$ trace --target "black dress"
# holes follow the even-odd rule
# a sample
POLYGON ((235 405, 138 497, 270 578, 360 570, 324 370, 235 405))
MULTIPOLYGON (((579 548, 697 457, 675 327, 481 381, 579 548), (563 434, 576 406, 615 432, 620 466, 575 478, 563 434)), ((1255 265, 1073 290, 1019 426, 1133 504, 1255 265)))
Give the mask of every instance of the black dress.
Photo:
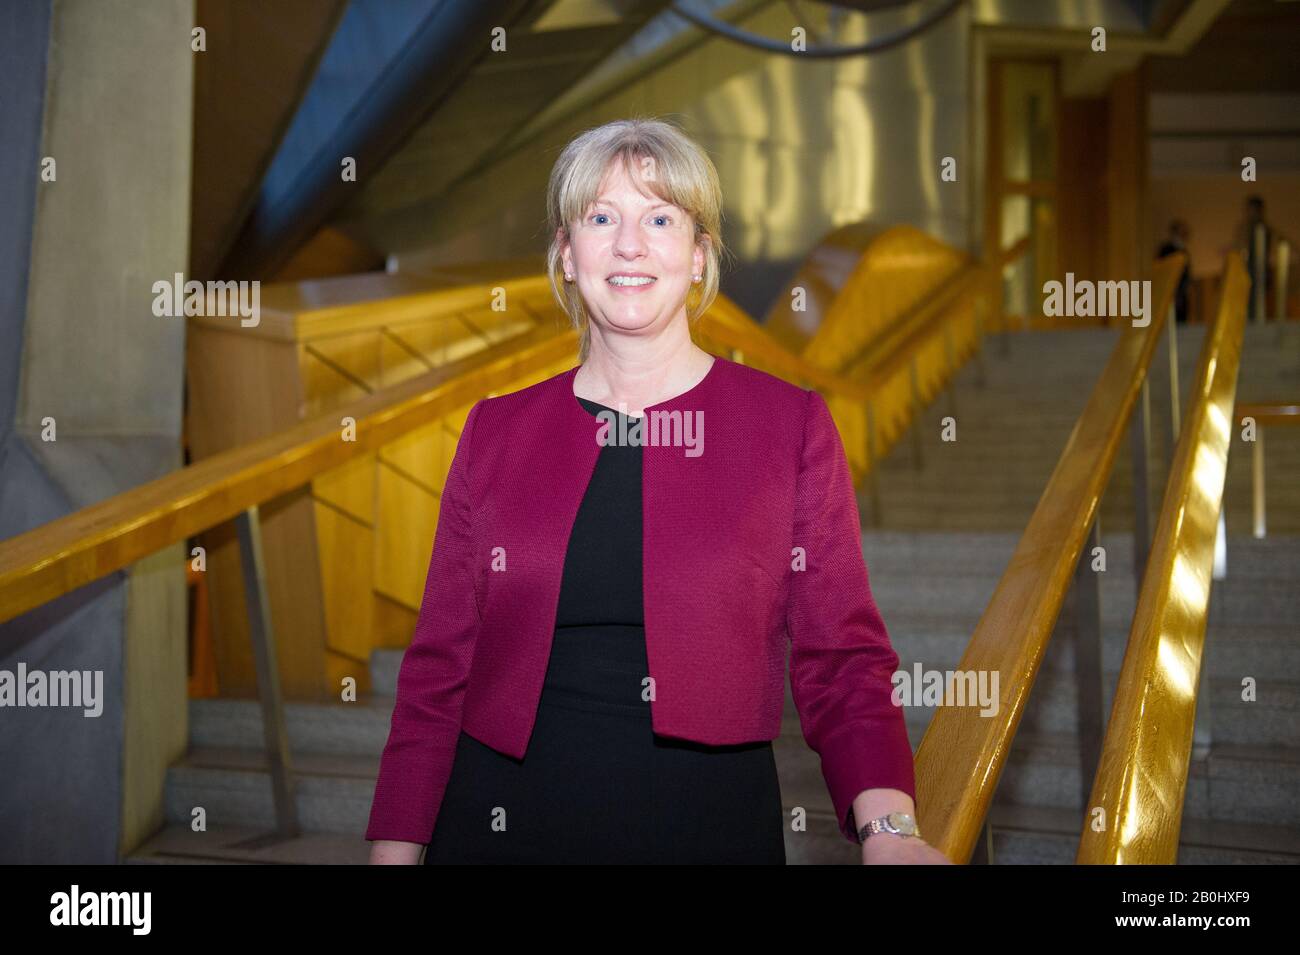
MULTIPOLYGON (((648 697, 642 578, 642 447, 611 444, 602 448, 576 518, 566 553, 553 643, 534 730, 522 761, 501 754, 462 731, 425 863, 664 863, 785 863, 783 812, 773 750, 770 741, 717 747, 654 735, 648 697)), ((574 396, 590 414, 614 409, 574 396)))

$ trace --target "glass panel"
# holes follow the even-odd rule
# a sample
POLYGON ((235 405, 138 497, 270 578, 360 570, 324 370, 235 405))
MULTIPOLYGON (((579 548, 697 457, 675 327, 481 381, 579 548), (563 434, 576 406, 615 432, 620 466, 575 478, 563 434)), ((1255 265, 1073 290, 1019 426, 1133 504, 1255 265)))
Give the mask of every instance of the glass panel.
POLYGON ((1023 63, 1010 62, 1002 64, 1002 145, 1004 178, 1017 181, 1054 179, 1055 174, 1054 160, 1056 123, 1055 80, 1054 67, 1048 63, 1023 63))
POLYGON ((1003 269, 1003 311, 1006 316, 1018 319, 1025 316, 1028 310, 1026 306, 1029 297, 1026 277, 1028 272, 1024 258, 1006 264, 1003 269))
POLYGON ((1033 200, 1033 233, 1028 254, 1033 264, 1036 295, 1032 300, 1035 305, 1035 314, 1042 315, 1043 287, 1048 281, 1055 279, 1063 281, 1064 277, 1057 274, 1057 233, 1054 202, 1050 199, 1041 198, 1033 200))
POLYGON ((1001 249, 1007 250, 1026 237, 1029 241, 1023 255, 1004 266, 1004 307, 1009 315, 1033 316, 1042 314, 1043 287, 1047 281, 1056 278, 1057 260, 1055 211, 1053 200, 1043 198, 1032 199, 1022 194, 1003 198, 1001 226, 1001 249))
POLYGON ((1002 205, 1000 251, 1006 250, 1031 233, 1031 204, 1029 196, 1018 194, 1003 197, 1002 205))
MULTIPOLYGON (((999 252, 1007 250, 1029 234, 1031 225, 1029 197, 1022 195, 1005 196, 1002 202, 999 252)), ((1022 257, 1009 263, 1003 269, 1004 301, 1004 312, 1010 316, 1025 316, 1031 300, 1028 280, 1033 276, 1025 266, 1026 259, 1022 257)))

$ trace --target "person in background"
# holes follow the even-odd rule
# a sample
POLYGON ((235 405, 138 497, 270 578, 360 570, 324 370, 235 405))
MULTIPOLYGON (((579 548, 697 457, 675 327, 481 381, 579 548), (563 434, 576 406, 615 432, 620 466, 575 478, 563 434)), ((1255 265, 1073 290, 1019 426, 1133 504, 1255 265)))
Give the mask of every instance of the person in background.
MULTIPOLYGON (((1157 258, 1162 258, 1180 252, 1190 255, 1187 246, 1189 231, 1186 222, 1180 219, 1173 219, 1169 225, 1168 236, 1157 252, 1157 258)), ((1190 270, 1190 257, 1184 264, 1179 280, 1175 296, 1175 319, 1177 323, 1187 323, 1189 314, 1190 270)))
MULTIPOLYGON (((1265 290, 1272 284, 1271 263, 1273 238, 1272 231, 1265 219, 1264 199, 1258 195, 1250 195, 1246 201, 1245 218, 1239 226, 1234 242, 1234 248, 1243 252, 1248 274, 1253 282, 1262 274, 1265 290), (1257 229, 1262 229, 1263 243, 1256 242, 1257 229), (1257 260, 1262 256, 1262 262, 1257 260)), ((1247 321, 1261 321, 1265 317, 1257 313, 1264 306, 1265 296, 1258 296, 1253 293, 1249 297, 1247 321)))

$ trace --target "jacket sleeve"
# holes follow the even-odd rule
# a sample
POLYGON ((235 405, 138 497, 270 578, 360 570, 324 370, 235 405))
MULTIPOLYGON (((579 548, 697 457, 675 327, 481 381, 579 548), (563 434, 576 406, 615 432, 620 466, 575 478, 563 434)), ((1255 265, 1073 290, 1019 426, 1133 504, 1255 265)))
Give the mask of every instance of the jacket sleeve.
POLYGON ((435 820, 449 778, 461 726, 462 705, 480 621, 475 589, 475 545, 468 477, 470 450, 480 401, 470 410, 444 485, 423 597, 413 637, 400 666, 390 732, 382 756, 365 839, 429 843, 435 820))
POLYGON ((804 549, 806 568, 792 570, 787 619, 790 642, 791 687, 804 738, 821 759, 821 766, 842 834, 857 843, 851 804, 860 792, 874 788, 895 788, 915 798, 913 758, 902 709, 892 703, 892 676, 900 664, 869 588, 857 501, 842 442, 824 398, 815 391, 808 391, 803 442, 796 494, 793 544, 804 549))

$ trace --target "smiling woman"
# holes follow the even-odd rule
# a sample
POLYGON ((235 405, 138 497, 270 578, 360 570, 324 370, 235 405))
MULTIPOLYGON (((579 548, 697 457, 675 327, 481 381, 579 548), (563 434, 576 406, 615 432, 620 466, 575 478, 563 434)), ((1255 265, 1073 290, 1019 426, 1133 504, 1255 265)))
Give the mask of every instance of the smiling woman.
POLYGON ((901 709, 891 703, 891 675, 899 663, 868 587, 856 501, 844 449, 824 398, 771 375, 705 352, 692 341, 691 325, 718 295, 721 197, 717 172, 704 150, 667 122, 635 119, 590 129, 564 148, 549 179, 550 277, 555 294, 581 334, 581 365, 516 392, 482 399, 471 409, 447 478, 419 621, 399 673, 397 697, 367 833, 376 862, 413 862, 427 843, 426 862, 784 863, 787 838, 772 741, 781 734, 787 648, 793 697, 805 738, 820 757, 835 816, 819 828, 864 844, 863 861, 936 861, 913 827, 913 758, 901 709), (691 423, 697 442, 606 440, 666 419, 691 423))
POLYGON ((726 251, 721 236, 721 188, 712 160, 673 126, 657 120, 626 120, 610 123, 580 135, 567 146, 553 167, 548 193, 549 226, 553 238, 548 255, 548 273, 557 298, 580 334, 579 361, 585 361, 590 353, 593 317, 621 328, 659 332, 682 313, 692 324, 711 304, 718 292, 721 260, 726 251))

